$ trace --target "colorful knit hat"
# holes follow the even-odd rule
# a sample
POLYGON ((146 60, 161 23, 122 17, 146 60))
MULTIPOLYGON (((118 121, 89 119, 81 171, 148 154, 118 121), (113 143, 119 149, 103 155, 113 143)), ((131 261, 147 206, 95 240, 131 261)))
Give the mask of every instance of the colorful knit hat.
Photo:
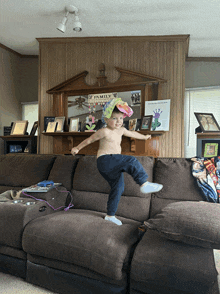
POLYGON ((104 107, 103 106, 102 122, 105 123, 104 117, 105 118, 111 118, 112 113, 115 107, 116 106, 119 110, 120 111, 124 113, 123 116, 124 119, 126 116, 130 117, 133 113, 133 111, 128 105, 125 101, 124 103, 121 98, 115 98, 106 103, 104 107))

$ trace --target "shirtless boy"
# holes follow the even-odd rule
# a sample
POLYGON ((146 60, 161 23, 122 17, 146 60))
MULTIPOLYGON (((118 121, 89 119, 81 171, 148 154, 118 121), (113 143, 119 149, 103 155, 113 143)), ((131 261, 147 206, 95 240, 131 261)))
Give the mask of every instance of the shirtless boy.
POLYGON ((97 154, 97 167, 100 173, 108 182, 111 188, 107 204, 107 214, 104 219, 110 221, 118 225, 122 225, 121 221, 116 218, 115 216, 121 196, 124 190, 124 179, 123 172, 129 173, 140 187, 142 193, 153 193, 160 191, 163 187, 163 185, 152 183, 147 181, 148 175, 140 163, 135 157, 121 154, 121 143, 123 135, 132 138, 146 140, 151 138, 150 134, 145 136, 134 131, 129 131, 123 127, 123 118, 126 116, 131 116, 133 113, 132 109, 124 102, 120 98, 116 98, 105 104, 103 112, 102 120, 106 122, 107 127, 99 130, 71 150, 72 155, 77 154, 81 149, 94 142, 99 140, 99 148, 97 154))

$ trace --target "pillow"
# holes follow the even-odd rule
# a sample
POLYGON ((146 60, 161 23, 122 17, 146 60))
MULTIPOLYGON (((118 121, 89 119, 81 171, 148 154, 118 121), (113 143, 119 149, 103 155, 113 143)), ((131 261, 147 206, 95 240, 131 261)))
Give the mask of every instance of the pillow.
POLYGON ((220 208, 219 204, 207 202, 182 201, 184 202, 178 202, 167 205, 162 211, 153 218, 146 221, 144 223, 148 229, 152 230, 156 230, 162 236, 175 241, 180 241, 188 244, 193 245, 199 246, 207 248, 220 249, 220 208))

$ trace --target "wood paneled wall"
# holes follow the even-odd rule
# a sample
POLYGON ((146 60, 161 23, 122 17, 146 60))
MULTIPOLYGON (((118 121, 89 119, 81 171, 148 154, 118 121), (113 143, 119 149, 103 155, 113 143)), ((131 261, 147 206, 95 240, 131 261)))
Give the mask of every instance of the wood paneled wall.
MULTIPOLYGON (((170 131, 160 137, 160 157, 184 157, 184 102, 185 80, 185 60, 188 50, 189 35, 180 35, 178 36, 138 37, 120 37, 78 38, 38 39, 40 47, 39 64, 39 113, 40 133, 42 133, 44 126, 44 116, 53 116, 53 96, 46 93, 47 90, 85 70, 89 72, 86 78, 87 84, 94 84, 99 73, 98 70, 100 64, 104 62, 106 69, 106 75, 109 82, 114 82, 119 78, 119 74, 114 67, 116 66, 127 69, 166 79, 168 82, 161 86, 161 99, 171 99, 170 131)), ((39 147, 38 152, 42 154, 48 154, 53 153, 53 138, 41 135, 39 137, 39 147)))

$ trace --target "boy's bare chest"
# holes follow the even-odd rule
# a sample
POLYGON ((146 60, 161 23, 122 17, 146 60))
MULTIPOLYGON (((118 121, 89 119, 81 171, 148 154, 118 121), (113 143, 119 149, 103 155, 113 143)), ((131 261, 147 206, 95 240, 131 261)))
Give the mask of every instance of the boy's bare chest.
POLYGON ((118 144, 120 144, 122 140, 123 131, 122 130, 112 131, 111 130, 107 133, 109 134, 104 138, 106 142, 118 144))

